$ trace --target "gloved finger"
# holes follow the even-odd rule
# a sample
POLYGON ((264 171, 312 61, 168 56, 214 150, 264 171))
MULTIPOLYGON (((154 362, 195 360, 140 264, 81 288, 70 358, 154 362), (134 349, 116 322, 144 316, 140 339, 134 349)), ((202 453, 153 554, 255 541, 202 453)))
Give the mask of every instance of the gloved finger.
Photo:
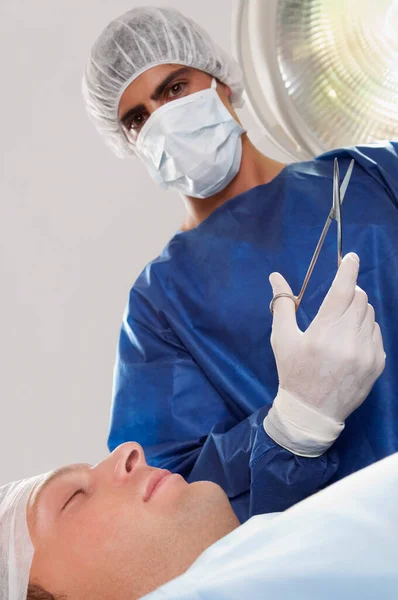
MULTIPOLYGON (((273 305, 273 322, 272 326, 273 336, 282 337, 290 334, 297 329, 296 312, 296 306, 293 298, 284 297, 276 299, 273 305)), ((287 282, 281 274, 275 272, 270 275, 269 280, 271 284, 273 292, 273 297, 277 296, 278 294, 285 293, 293 296, 292 290, 287 282)))
POLYGON ((373 343, 373 338, 375 323, 375 312, 373 307, 369 304, 367 304, 366 313, 360 328, 360 334, 364 340, 369 340, 373 343))
POLYGON ((386 356, 384 348, 382 336, 379 324, 376 322, 374 326, 373 335, 373 341, 375 349, 376 354, 376 358, 378 373, 379 377, 384 370, 386 360, 386 356))
POLYGON ((359 268, 359 257, 354 253, 349 253, 343 259, 332 285, 321 306, 318 313, 318 318, 333 320, 338 320, 348 309, 354 299, 359 268))
POLYGON ((360 330, 361 332, 365 326, 365 320, 372 317, 373 321, 371 324, 371 329, 367 332, 371 338, 374 324, 374 311, 368 302, 368 296, 359 286, 355 286, 354 297, 352 302, 344 315, 344 319, 351 325, 352 324, 360 330), (373 312, 373 318, 372 316, 372 312, 369 312, 369 306, 373 312))

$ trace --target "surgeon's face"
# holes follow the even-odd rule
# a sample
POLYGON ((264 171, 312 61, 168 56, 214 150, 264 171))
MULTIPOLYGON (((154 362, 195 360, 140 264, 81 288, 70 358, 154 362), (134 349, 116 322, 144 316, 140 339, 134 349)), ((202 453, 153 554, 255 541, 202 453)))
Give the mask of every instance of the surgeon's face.
POLYGON ((55 472, 32 493, 27 514, 30 535, 35 551, 29 579, 53 594, 64 594, 68 600, 94 599, 134 600, 184 572, 207 547, 235 528, 238 522, 223 491, 215 484, 208 482, 187 484, 181 476, 147 466, 142 447, 134 443, 126 443, 119 447, 104 461, 93 467, 86 465, 73 465, 55 472))
MULTIPOLYGON (((212 77, 199 70, 179 65, 166 65, 157 66, 147 70, 128 86, 122 95, 119 105, 118 117, 124 128, 131 133, 133 138, 137 137, 143 125, 154 111, 164 104, 177 99, 211 87, 212 77)), ((218 81, 217 91, 221 99, 236 120, 239 119, 233 110, 229 101, 231 94, 230 88, 218 81)))

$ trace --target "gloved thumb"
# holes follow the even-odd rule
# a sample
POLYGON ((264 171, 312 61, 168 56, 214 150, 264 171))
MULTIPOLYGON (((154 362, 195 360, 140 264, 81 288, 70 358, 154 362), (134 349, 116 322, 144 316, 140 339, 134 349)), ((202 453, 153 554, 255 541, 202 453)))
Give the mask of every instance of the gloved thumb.
MULTIPOLYGON (((282 336, 293 333, 293 331, 297 330, 296 311, 296 306, 293 298, 285 297, 281 297, 276 299, 273 305, 273 336, 282 336)), ((280 294, 287 294, 293 296, 292 290, 287 282, 281 274, 275 272, 270 275, 269 280, 271 284, 273 292, 273 298, 280 294)))

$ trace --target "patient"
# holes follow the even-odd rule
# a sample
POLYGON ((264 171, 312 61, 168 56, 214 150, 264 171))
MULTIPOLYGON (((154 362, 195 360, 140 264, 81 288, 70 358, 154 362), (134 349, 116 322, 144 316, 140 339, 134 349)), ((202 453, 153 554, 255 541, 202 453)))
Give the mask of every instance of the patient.
MULTIPOLYGON (((228 535, 240 525, 223 490, 214 483, 205 481, 188 484, 180 475, 147 466, 142 448, 132 441, 122 445, 98 465, 73 465, 51 473, 0 488, 0 600, 96 599, 133 600, 149 593, 188 570, 186 577, 193 571, 189 568, 205 550, 213 546, 212 565, 220 558, 219 545, 232 538, 228 535)), ((345 420, 365 399, 384 367, 385 357, 380 330, 366 296, 356 285, 359 265, 358 256, 346 255, 316 318, 304 333, 297 329, 294 304, 289 296, 290 289, 279 274, 272 278, 275 296, 272 342, 279 376, 278 400, 253 438, 259 449, 251 475, 256 477, 256 485, 252 486, 254 512, 261 512, 261 500, 268 493, 262 484, 261 469, 265 462, 268 473, 270 456, 265 461, 261 449, 261 436, 269 435, 295 455, 318 456, 330 447, 343 429, 345 420)), ((237 531, 250 532, 251 520, 237 531)), ((299 504, 307 506, 317 495, 299 504)), ((298 461, 292 468, 299 469, 302 462, 298 461)), ((280 514, 279 519, 297 507, 280 514)), ((189 597, 186 588, 181 598, 189 597)), ((272 514, 261 518, 276 519, 272 514)), ((226 579, 233 581, 233 572, 226 579)), ((192 580, 188 589, 193 590, 192 580)))
MULTIPOLYGON (((395 600, 398 587, 398 503, 398 454, 394 455, 335 484, 282 513, 255 516, 240 527, 224 491, 216 484, 208 482, 187 483, 181 476, 147 466, 142 448, 134 443, 126 443, 118 448, 105 460, 94 467, 77 465, 64 469, 39 482, 30 497, 27 514, 30 535, 34 548, 27 598, 31 600, 84 600, 91 599, 134 600, 148 593, 147 600, 232 600, 273 598, 319 600, 379 598, 395 600)), ((26 596, 0 591, 0 599, 23 600, 26 596)))
POLYGON ((27 511, 29 532, 35 550, 29 579, 55 595, 72 599, 119 599, 134 600, 184 572, 205 549, 237 527, 239 523, 225 494, 219 486, 210 482, 187 483, 180 475, 150 467, 146 463, 142 448, 136 443, 126 443, 119 447, 105 460, 94 467, 83 465, 68 467, 40 483, 32 494, 27 511))

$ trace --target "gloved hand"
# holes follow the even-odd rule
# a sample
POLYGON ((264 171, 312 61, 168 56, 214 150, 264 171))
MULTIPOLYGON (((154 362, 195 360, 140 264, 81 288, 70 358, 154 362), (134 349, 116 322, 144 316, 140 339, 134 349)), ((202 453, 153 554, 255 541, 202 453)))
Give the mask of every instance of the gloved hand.
MULTIPOLYGON (((351 252, 344 257, 335 279, 314 320, 304 333, 297 326, 295 305, 292 299, 284 297, 275 300, 271 342, 277 365, 279 380, 278 393, 264 423, 265 432, 281 446, 300 456, 315 457, 324 453, 333 443, 343 429, 345 419, 363 403, 376 380, 384 370, 385 356, 380 328, 375 321, 375 314, 364 291, 356 286, 359 267, 359 258, 351 252)), ((269 276, 274 295, 281 293, 292 293, 288 284, 278 272, 269 276)))

